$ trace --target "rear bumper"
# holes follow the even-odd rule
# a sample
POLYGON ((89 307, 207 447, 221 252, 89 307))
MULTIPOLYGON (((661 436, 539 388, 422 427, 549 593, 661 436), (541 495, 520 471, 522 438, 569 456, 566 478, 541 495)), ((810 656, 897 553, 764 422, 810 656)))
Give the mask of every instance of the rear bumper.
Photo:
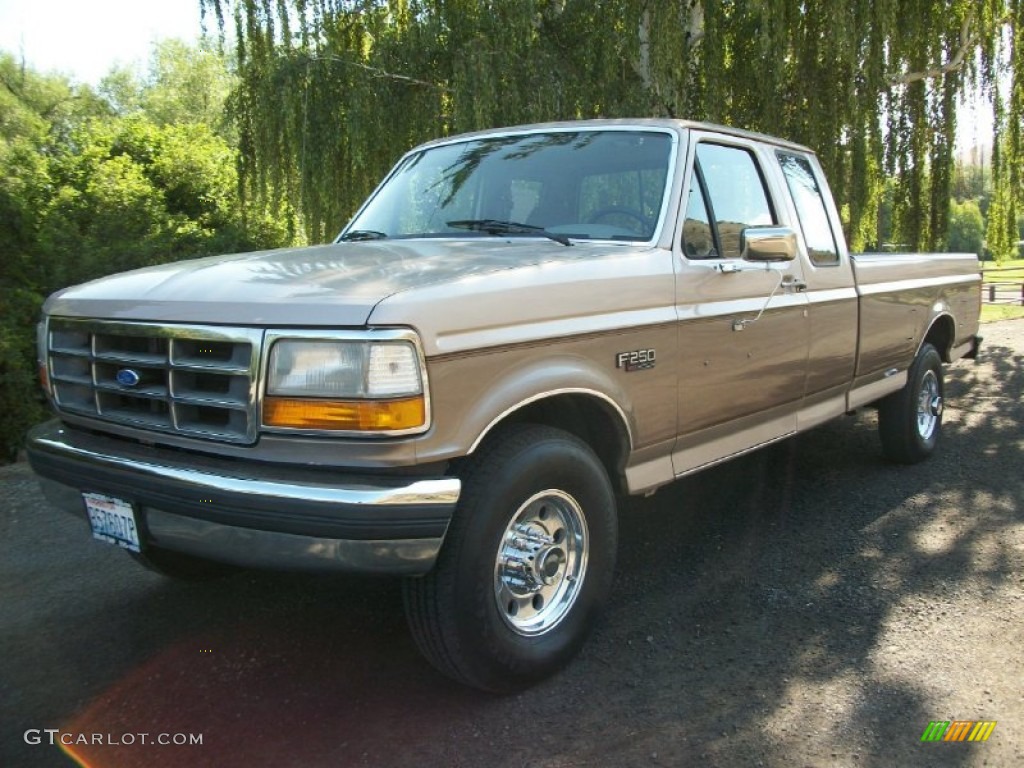
POLYGON ((149 447, 68 428, 56 420, 34 428, 28 435, 28 458, 49 500, 60 508, 86 518, 81 492, 96 492, 127 500, 135 509, 144 548, 148 545, 242 566, 311 570, 343 570, 375 573, 414 574, 427 572, 433 565, 459 497, 460 481, 453 477, 379 476, 348 474, 325 468, 306 469, 222 459, 165 448, 149 447))

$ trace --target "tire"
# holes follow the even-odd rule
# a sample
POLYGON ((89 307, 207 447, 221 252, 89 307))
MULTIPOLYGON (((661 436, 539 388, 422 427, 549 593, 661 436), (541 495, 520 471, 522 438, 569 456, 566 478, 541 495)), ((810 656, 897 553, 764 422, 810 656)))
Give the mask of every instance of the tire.
POLYGON ((617 546, 617 521, 613 489, 602 464, 586 443, 561 430, 535 425, 511 425, 495 434, 461 466, 462 494, 434 569, 424 577, 406 579, 403 592, 406 615, 417 646, 432 665, 447 676, 477 689, 504 694, 522 689, 558 671, 573 658, 583 644, 611 589, 617 546))
POLYGON ((883 399, 879 404, 879 433, 884 453, 888 459, 901 464, 915 464, 927 458, 935 451, 941 437, 944 385, 941 355, 933 345, 925 343, 921 348, 910 369, 905 387, 883 399))
POLYGON ((129 552, 132 558, 144 567, 165 577, 184 582, 200 582, 214 580, 236 573, 239 569, 233 566, 199 558, 185 554, 150 546, 141 553, 129 552))

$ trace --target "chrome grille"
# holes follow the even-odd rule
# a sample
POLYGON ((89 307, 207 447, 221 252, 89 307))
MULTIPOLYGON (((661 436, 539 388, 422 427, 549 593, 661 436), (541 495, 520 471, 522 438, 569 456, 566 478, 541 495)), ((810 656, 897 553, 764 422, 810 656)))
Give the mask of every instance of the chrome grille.
POLYGON ((56 406, 62 412, 140 428, 228 442, 255 442, 258 429, 256 385, 262 331, 253 329, 92 321, 51 318, 48 325, 48 373, 56 406))

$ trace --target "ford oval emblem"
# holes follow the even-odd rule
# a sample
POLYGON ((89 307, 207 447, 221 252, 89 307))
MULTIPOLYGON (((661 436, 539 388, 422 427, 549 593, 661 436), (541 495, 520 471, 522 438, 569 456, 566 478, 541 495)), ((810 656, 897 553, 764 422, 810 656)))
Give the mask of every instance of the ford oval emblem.
POLYGON ((116 380, 118 384, 124 387, 133 387, 139 384, 141 377, 137 371, 127 368, 117 371, 116 380))

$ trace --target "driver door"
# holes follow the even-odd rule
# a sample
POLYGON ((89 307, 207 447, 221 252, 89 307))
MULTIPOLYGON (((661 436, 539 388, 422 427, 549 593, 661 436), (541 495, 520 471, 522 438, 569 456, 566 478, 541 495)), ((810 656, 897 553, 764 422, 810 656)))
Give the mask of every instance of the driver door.
POLYGON ((676 272, 676 295, 680 364, 678 396, 679 430, 672 461, 677 476, 794 433, 806 382, 809 348, 809 325, 803 269, 800 259, 756 264, 742 259, 746 232, 759 227, 780 226, 781 193, 763 170, 766 160, 758 143, 694 133, 689 154, 688 182, 684 187, 684 210, 676 272))

